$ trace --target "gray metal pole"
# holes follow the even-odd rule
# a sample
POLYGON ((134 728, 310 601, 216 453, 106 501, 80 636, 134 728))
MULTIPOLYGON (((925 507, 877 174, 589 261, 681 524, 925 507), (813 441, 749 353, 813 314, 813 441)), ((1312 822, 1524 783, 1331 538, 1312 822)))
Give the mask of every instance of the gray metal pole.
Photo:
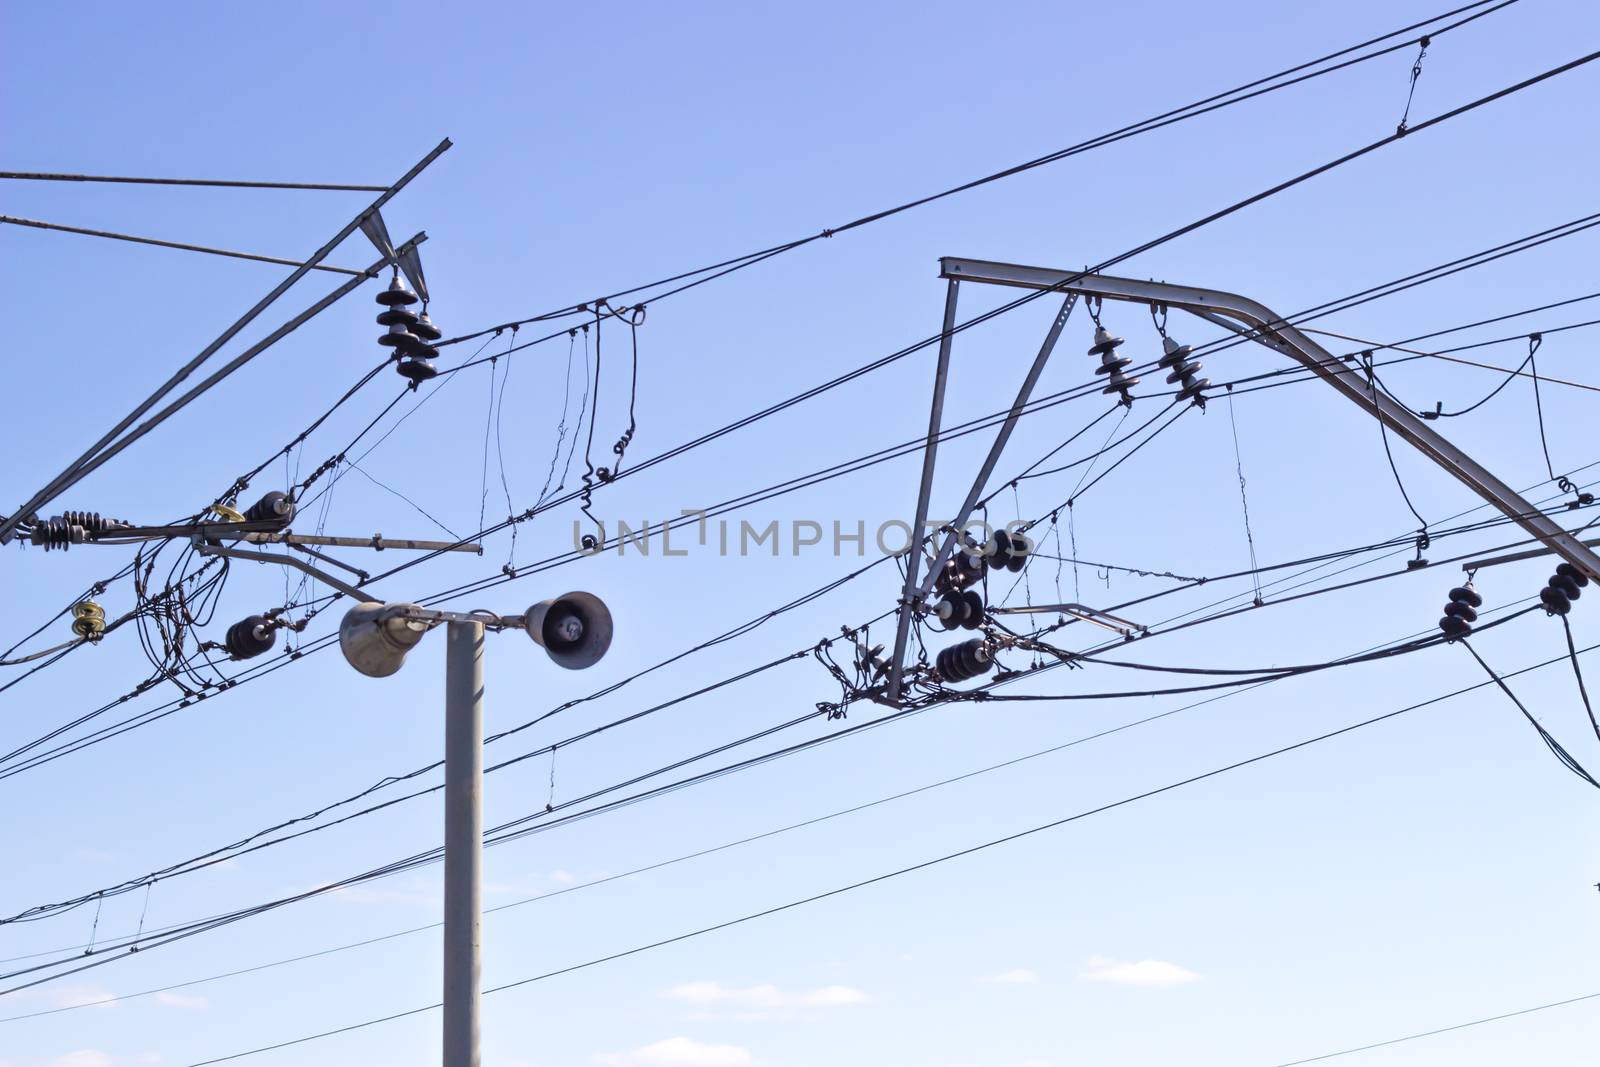
POLYGON ((445 860, 443 1000, 443 1067, 479 1067, 479 1038, 481 827, 484 624, 477 622, 452 622, 448 624, 446 684, 445 860))
POLYGON ((939 345, 929 423, 919 492, 906 567, 906 576, 899 610, 893 656, 891 660, 886 692, 888 703, 895 704, 900 699, 905 656, 915 607, 922 539, 929 509, 948 373, 958 297, 959 281, 952 278, 947 287, 943 329, 939 345))

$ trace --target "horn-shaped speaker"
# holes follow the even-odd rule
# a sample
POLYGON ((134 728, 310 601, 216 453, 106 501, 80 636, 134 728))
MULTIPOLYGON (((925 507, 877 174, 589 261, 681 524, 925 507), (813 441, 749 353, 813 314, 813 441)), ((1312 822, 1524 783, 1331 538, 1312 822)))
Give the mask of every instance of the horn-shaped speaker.
POLYGON ((563 668, 577 670, 592 666, 604 656, 610 645, 613 634, 612 616, 604 603, 597 597, 587 592, 575 591, 554 599, 543 601, 530 607, 525 616, 525 624, 531 638, 544 648, 555 663, 563 668))
POLYGON ((428 623, 406 618, 398 611, 415 605, 368 602, 357 605, 347 612, 340 624, 340 647, 347 661, 359 672, 371 677, 386 677, 400 670, 407 653, 421 640, 428 628, 428 623))

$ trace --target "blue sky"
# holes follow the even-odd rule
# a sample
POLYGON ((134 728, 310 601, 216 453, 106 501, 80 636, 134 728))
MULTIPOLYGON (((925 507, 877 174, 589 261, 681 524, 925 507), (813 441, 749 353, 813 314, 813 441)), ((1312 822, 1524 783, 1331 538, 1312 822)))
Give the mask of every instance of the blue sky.
MULTIPOLYGON (((383 183, 448 135, 456 145, 384 212, 396 238, 422 229, 434 320, 451 336, 803 235, 1077 141, 1443 10, 1422 4, 1266 5, 653 5, 599 12, 535 5, 13 8, 2 41, 6 169, 383 183)), ((1502 694, 1487 689, 1041 835, 762 920, 486 998, 483 1059, 490 1065, 1077 1067, 1274 1064, 1593 991, 1600 864, 1592 793, 1560 768, 1502 694)), ((1462 649, 1442 648, 1241 693, 991 773, 643 875, 592 882, 888 796, 1196 703, 1195 698, 950 705, 713 782, 487 851, 487 907, 572 889, 486 918, 484 985, 526 978, 807 896, 1119 799, 1483 680, 1462 649)), ((1392 131, 1405 104, 1411 49, 1352 70, 1011 179, 801 250, 654 306, 640 332, 634 463, 937 331, 943 255, 1066 267, 1097 261, 1392 131)), ((6 778, 4 914, 146 873, 439 758, 444 640, 434 635, 393 679, 372 681, 328 653, 21 776, 6 778)), ((1584 131, 1600 70, 1590 66, 1390 147, 1122 266, 1122 273, 1243 292, 1287 312, 1590 213, 1600 154, 1584 131)), ((1371 421, 1324 387, 1304 384, 1239 397, 1211 403, 1127 461, 1072 509, 1079 558, 1200 577, 1247 567, 1238 476, 1263 564, 1402 536, 1414 529, 1371 421)), ((11 372, 5 506, 14 506, 282 276, 282 269, 8 227, 0 229, 11 372)), ((433 1002, 439 937, 432 931, 168 993, 0 1024, 3 1067, 180 1066, 433 1002)), ((330 494, 328 532, 440 538, 526 508, 544 483, 563 409, 582 389, 558 340, 402 400, 383 426, 426 402, 330 494), (499 441, 484 438, 491 394, 504 385, 499 441)), ((575 587, 605 596, 618 622, 612 654, 591 672, 560 672, 518 634, 489 640, 487 729, 503 730, 650 666, 862 566, 823 547, 793 555, 602 556, 531 575, 455 606, 510 611, 575 587)), ((369 287, 317 318, 56 504, 152 522, 191 512, 278 448, 380 358, 369 287)), ((594 495, 602 519, 658 522, 924 433, 932 358, 925 352, 594 495)), ((439 869, 425 866, 1 999, 0 1016, 24 1015, 240 969, 434 922, 439 869)), ((820 664, 806 657, 488 779, 486 823, 518 817, 801 715, 840 690, 820 664)), ((308 254, 365 204, 364 195, 9 182, 4 213, 291 257, 308 254)), ((1237 667, 1325 660, 1428 630, 1459 571, 1450 566, 1255 612, 1139 644, 1130 660, 1237 667)), ((440 811, 431 797, 104 903, 93 936, 129 934, 303 890, 439 843, 440 811)), ((799 609, 491 747, 503 759, 766 663, 892 608, 898 581, 886 565, 799 609)), ((1596 237, 1583 234, 1323 321, 1360 338, 1399 339, 1592 291, 1596 237)), ((1600 24, 1591 4, 1528 0, 1433 42, 1417 87, 1413 123, 1587 52, 1600 24)), ((1577 1064, 1592 1049, 1595 1001, 1354 1057, 1371 1065, 1577 1064)), ((3 694, 5 751, 125 692, 148 667, 127 629, 3 694)), ((1054 311, 1041 300, 956 341, 947 421, 1004 407, 1054 311)), ((756 524, 909 519, 918 465, 912 456, 733 514, 756 524)), ((123 548, 6 552, 7 645, 128 558, 123 548)), ((1553 497, 1524 380, 1469 417, 1438 425, 1534 499, 1553 497)), ((240 1062, 316 1065, 436 1062, 438 1018, 430 1013, 240 1062)), ((1169 588, 1172 580, 1037 562, 1018 596, 1112 604, 1169 588)), ((1569 669, 1561 662, 1511 684, 1581 761, 1600 763, 1569 669)), ((1424 359, 1392 369, 1385 381, 1417 406, 1470 404, 1500 381, 1492 371, 1424 359)), ((257 488, 311 471, 393 400, 402 382, 386 371, 257 488)), ((1587 431, 1590 391, 1546 384, 1541 400, 1557 474, 1600 461, 1587 431)), ((382 584, 385 597, 411 599, 497 572, 512 548, 503 534, 477 556, 438 560, 382 584)), ((1479 651, 1505 672, 1562 654, 1560 625, 1536 614, 1483 636, 1479 651)), ((1095 397, 1024 419, 1000 469, 1017 472, 1105 409, 1095 397)), ((80 950, 97 920, 92 908, 0 929, 0 957, 80 950)), ((1409 497, 1430 521, 1475 507, 1475 497, 1414 454, 1396 452, 1409 497)), ((282 574, 239 565, 209 631, 284 601, 282 574)), ((625 332, 607 327, 596 454, 626 426, 625 332)), ((979 435, 941 448, 935 512, 953 511, 987 442, 979 435)), ((1062 390, 1088 378, 1091 323, 1079 310, 1039 388, 1062 390)), ((1592 330, 1548 336, 1540 373, 1592 384, 1592 330)), ((569 507, 520 528, 516 564, 566 552, 577 512, 569 507)), ((1483 571, 1478 585, 1493 608, 1536 594, 1549 559, 1483 571)), ((998 496, 995 518, 1044 513, 1073 492, 1072 471, 998 496)), ((1145 676, 1094 668, 1046 673, 1021 692, 1118 690, 1145 676)), ((1239 582, 1201 586, 1137 609, 1150 626, 1251 589, 1239 582)), ((1462 343, 1594 318, 1582 304, 1455 336, 1462 343)), ((1158 341, 1142 310, 1118 305, 1104 319, 1144 359, 1158 341)), ((1207 360, 1215 381, 1280 367, 1273 354, 1234 348, 1207 360)), ((862 704, 843 722, 809 721, 764 744, 822 736, 880 713, 862 704)), ((251 328, 245 344, 328 288, 311 280, 251 328)), ((1513 540, 1496 530, 1433 547, 1439 557, 1513 540)), ((1571 616, 1579 647, 1599 641, 1586 599, 1571 616)), ((1508 367, 1527 351, 1516 341, 1468 355, 1508 367)), ((963 318, 1011 296, 967 286, 963 318)), ((374 255, 358 236, 331 261, 364 266, 374 255)), ((1173 334, 1198 342, 1216 329, 1173 316, 1173 334)), ((113 615, 133 606, 126 582, 101 598, 113 615)), ((162 687, 119 709, 126 715, 175 695, 162 687)), ((1349 576, 1400 569, 1406 551, 1349 576)))

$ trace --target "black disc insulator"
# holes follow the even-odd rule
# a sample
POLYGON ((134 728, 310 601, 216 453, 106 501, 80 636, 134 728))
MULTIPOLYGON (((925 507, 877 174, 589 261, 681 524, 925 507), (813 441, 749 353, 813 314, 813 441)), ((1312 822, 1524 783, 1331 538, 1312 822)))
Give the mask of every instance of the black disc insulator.
POLYGON ((1556 568, 1556 573, 1570 578, 1579 586, 1583 587, 1589 584, 1590 579, 1581 569, 1570 563, 1562 562, 1556 568))
POLYGON ((397 306, 407 306, 418 302, 418 297, 409 290, 398 274, 393 277, 389 286, 386 290, 377 294, 375 299, 378 304, 392 307, 397 306))
POLYGON ((101 533, 106 531, 129 527, 131 524, 126 521, 102 516, 98 513, 70 510, 63 513, 59 518, 70 526, 80 526, 89 534, 101 533))
POLYGON ((1471 585, 1466 585, 1451 589, 1448 596, 1451 601, 1468 604, 1474 608, 1481 607, 1483 603, 1483 599, 1471 585))
POLYGON ((1559 591, 1565 595, 1569 601, 1575 601, 1582 595, 1578 583, 1568 575, 1558 573, 1553 575, 1549 582, 1550 587, 1559 591))
POLYGON ((974 551, 963 550, 957 553, 955 558, 957 570, 963 585, 969 585, 981 577, 984 572, 985 566, 983 558, 980 554, 974 551))
POLYGON ((32 544, 43 547, 47 551, 57 549, 66 550, 74 543, 82 543, 86 535, 86 531, 81 525, 69 522, 62 516, 56 516, 46 520, 39 520, 32 525, 29 536, 32 544))
POLYGON ((1006 568, 1013 573, 1019 572, 1025 567, 1029 553, 1027 540, 1020 534, 1010 534, 1010 552, 1006 568))
POLYGON ((984 619, 985 607, 981 596, 974 590, 970 589, 963 591, 960 595, 966 606, 966 613, 961 622, 962 628, 972 630, 981 625, 984 619))
POLYGON ((397 325, 390 328, 388 332, 379 337, 378 344, 393 348, 400 354, 406 354, 414 345, 422 343, 421 341, 402 326, 397 325))
POLYGON ((246 522, 271 522, 287 524, 295 517, 295 507, 293 499, 286 493, 279 491, 270 491, 243 513, 246 522))
POLYGON ((1172 372, 1167 375, 1165 380, 1169 384, 1177 384, 1186 380, 1199 372, 1203 365, 1198 361, 1187 361, 1173 366, 1172 372))
POLYGON ((428 313, 424 310, 411 329, 414 334, 423 340, 429 342, 437 341, 443 337, 442 332, 429 318, 428 313))
POLYGON ((1466 636, 1471 633, 1472 627, 1466 620, 1454 615, 1445 615, 1439 622, 1440 629, 1449 637, 1453 638, 1466 636))
POLYGON ((418 324, 418 316, 407 308, 403 306, 388 307, 376 316, 376 322, 381 325, 386 326, 402 325, 410 329, 418 324))
POLYGON ((1571 602, 1562 592, 1547 585, 1540 592, 1540 599, 1545 608, 1553 614, 1562 615, 1568 614, 1571 609, 1571 602))
POLYGON ((1462 619, 1466 622, 1470 623, 1478 621, 1478 613, 1474 608, 1465 603, 1453 601, 1444 606, 1444 614, 1462 619))
POLYGON ((1093 343, 1087 351, 1089 355, 1101 356, 1105 353, 1113 351, 1124 343, 1124 338, 1111 336, 1103 327, 1097 327, 1093 343))
POLYGON ((1102 363, 1094 369, 1096 374, 1110 374, 1130 366, 1133 362, 1131 358, 1116 356, 1108 352, 1102 356, 1102 363))
POLYGON ((989 569, 998 571, 1006 568, 1012 551, 1010 538, 1004 531, 996 530, 986 544, 984 552, 984 560, 989 569))
POLYGON ((1159 358, 1158 363, 1161 367, 1170 369, 1183 363, 1193 351, 1193 347, 1189 345, 1179 345, 1169 339, 1164 345, 1165 349, 1164 354, 1159 358))
POLYGON ((250 659, 268 651, 275 645, 276 629, 268 624, 264 616, 252 615, 234 624, 226 632, 224 646, 234 659, 250 659))
POLYGON ((404 359, 396 365, 397 373, 416 384, 436 377, 438 372, 434 363, 425 359, 404 359))
POLYGON ((993 665, 992 655, 981 639, 974 639, 942 650, 936 657, 936 666, 943 680, 952 683, 963 681, 978 677, 987 672, 993 665))
POLYGON ((1141 380, 1139 377, 1130 377, 1116 372, 1109 380, 1108 384, 1101 390, 1102 394, 1121 393, 1126 399, 1128 390, 1139 384, 1141 380))
POLYGON ((966 616, 967 608, 965 601, 958 595, 942 599, 936 607, 935 615, 941 627, 946 630, 952 630, 958 627, 966 616))

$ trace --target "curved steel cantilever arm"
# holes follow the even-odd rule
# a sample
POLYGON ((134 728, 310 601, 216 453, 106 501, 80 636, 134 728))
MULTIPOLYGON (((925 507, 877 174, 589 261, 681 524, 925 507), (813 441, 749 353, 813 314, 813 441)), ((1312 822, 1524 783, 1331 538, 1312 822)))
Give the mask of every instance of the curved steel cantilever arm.
POLYGON ((1406 408, 1370 388, 1355 371, 1264 305, 1245 297, 1221 291, 1101 275, 1079 275, 1075 272, 948 257, 941 260, 943 278, 1040 290, 1048 290, 1180 308, 1223 325, 1291 357, 1371 415, 1554 552, 1595 579, 1600 581, 1600 556, 1406 408))

